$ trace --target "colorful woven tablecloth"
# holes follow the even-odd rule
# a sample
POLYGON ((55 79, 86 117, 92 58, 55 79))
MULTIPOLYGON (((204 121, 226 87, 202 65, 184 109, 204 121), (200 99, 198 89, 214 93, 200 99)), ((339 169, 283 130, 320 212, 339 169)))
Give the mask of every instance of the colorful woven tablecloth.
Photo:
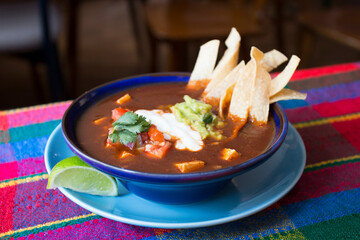
POLYGON ((307 161, 304 173, 294 188, 276 204, 256 214, 233 222, 211 227, 188 229, 158 229, 135 226, 107 219, 92 213, 80 207, 68 199, 58 190, 46 190, 47 176, 43 158, 45 145, 50 134, 60 122, 63 114, 71 102, 64 102, 0 112, 0 239, 175 239, 355 239, 360 239, 360 63, 351 63, 297 71, 288 86, 308 94, 306 101, 285 101, 280 104, 286 109, 289 120, 299 132, 304 141, 307 154, 307 161))

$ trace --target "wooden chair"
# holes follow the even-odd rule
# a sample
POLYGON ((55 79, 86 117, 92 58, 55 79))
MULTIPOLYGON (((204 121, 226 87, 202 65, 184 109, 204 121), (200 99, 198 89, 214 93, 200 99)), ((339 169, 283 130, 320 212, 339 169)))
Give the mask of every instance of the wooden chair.
POLYGON ((314 49, 316 37, 320 36, 337 42, 352 48, 357 51, 360 51, 360 4, 342 7, 333 7, 317 10, 309 10, 300 13, 298 19, 300 39, 299 45, 302 61, 302 66, 306 67, 310 61, 311 55, 314 49))
POLYGON ((242 38, 241 47, 246 50, 246 38, 250 36, 255 36, 260 34, 264 31, 263 27, 265 0, 242 1, 240 0, 168 0, 166 1, 143 1, 143 7, 144 19, 150 42, 151 52, 151 56, 150 60, 151 64, 151 71, 156 71, 159 58, 159 48, 161 44, 166 44, 170 47, 169 70, 189 70, 187 64, 187 46, 191 43, 201 43, 215 38, 223 40, 227 37, 230 31, 231 27, 236 27, 242 38))

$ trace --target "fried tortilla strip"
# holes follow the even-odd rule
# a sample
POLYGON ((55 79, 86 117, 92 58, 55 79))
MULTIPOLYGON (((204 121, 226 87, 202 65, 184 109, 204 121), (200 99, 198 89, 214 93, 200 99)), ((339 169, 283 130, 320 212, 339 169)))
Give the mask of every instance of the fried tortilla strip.
POLYGON ((227 111, 229 107, 233 92, 237 79, 240 78, 245 68, 245 64, 242 60, 226 77, 222 83, 215 89, 213 91, 209 92, 208 97, 211 97, 211 99, 217 99, 220 94, 219 107, 219 116, 223 119, 225 119, 226 114, 227 116, 227 111))
POLYGON ((305 100, 307 96, 307 94, 305 93, 298 92, 294 90, 283 88, 281 91, 274 95, 270 97, 270 104, 278 101, 285 100, 297 99, 300 100, 305 100))
POLYGON ((254 57, 254 47, 252 47, 251 52, 251 59, 246 65, 242 73, 236 82, 231 99, 230 103, 228 116, 232 121, 236 122, 236 127, 233 131, 233 136, 235 136, 240 129, 244 126, 247 121, 251 104, 252 96, 256 75, 257 62, 254 57))
MULTIPOLYGON (((216 109, 219 105, 221 97, 229 87, 234 87, 234 85, 245 67, 245 65, 244 61, 241 61, 225 78, 223 81, 216 86, 217 87, 210 90, 201 100, 211 105, 216 109)), ((231 89, 231 93, 232 95, 232 91, 231 89)), ((230 97, 231 99, 231 94, 230 97)))
POLYGON ((187 85, 188 89, 198 90, 206 87, 209 82, 211 78, 217 58, 218 50, 220 42, 219 40, 211 40, 201 46, 194 68, 191 74, 190 79, 187 85))
POLYGON ((279 66, 283 63, 289 59, 283 54, 275 49, 272 50, 265 53, 263 58, 261 61, 261 63, 267 72, 271 72, 271 71, 279 66))
POLYGON ((211 80, 205 89, 203 93, 203 97, 204 96, 209 92, 214 89, 217 88, 218 84, 223 81, 228 74, 235 68, 238 62, 239 56, 239 50, 241 38, 239 34, 235 28, 232 28, 230 33, 228 37, 225 42, 226 47, 227 45, 227 49, 225 52, 223 56, 215 68, 213 72, 211 80))
POLYGON ((263 125, 267 124, 269 111, 269 102, 270 90, 271 78, 269 74, 264 68, 260 67, 257 70, 256 77, 253 94, 252 95, 252 106, 250 111, 250 115, 251 119, 254 123, 259 125, 263 125))
POLYGON ((274 78, 271 82, 270 93, 270 97, 276 94, 282 90, 287 84, 291 78, 295 71, 300 61, 300 58, 295 55, 293 55, 290 59, 290 60, 284 70, 274 78))
POLYGON ((261 60, 264 56, 262 52, 256 48, 253 48, 251 53, 256 62, 256 74, 254 86, 252 96, 252 101, 251 99, 252 105, 250 111, 250 115, 251 119, 255 124, 262 125, 266 124, 268 120, 269 108, 270 89, 271 79, 270 75, 261 64, 261 60))

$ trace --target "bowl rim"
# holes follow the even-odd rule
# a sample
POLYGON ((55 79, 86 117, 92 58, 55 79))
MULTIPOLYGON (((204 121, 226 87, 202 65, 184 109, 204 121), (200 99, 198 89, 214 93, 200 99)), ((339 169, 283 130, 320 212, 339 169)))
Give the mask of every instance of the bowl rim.
MULTIPOLYGON (((121 81, 129 81, 135 79, 146 77, 174 77, 178 76, 183 77, 189 77, 191 73, 181 72, 162 72, 158 73, 152 73, 136 75, 118 79, 99 85, 87 91, 86 91, 74 100, 72 102, 66 110, 62 118, 61 126, 62 134, 67 144, 72 151, 84 161, 98 170, 109 174, 121 180, 127 180, 150 183, 160 183, 164 184, 169 183, 176 183, 199 182, 217 180, 220 178, 224 179, 228 179, 245 172, 262 163, 267 160, 270 156, 276 152, 283 142, 287 134, 288 128, 288 120, 284 109, 277 103, 270 105, 270 112, 276 112, 280 122, 282 123, 282 128, 279 129, 279 135, 274 135, 278 137, 273 141, 266 151, 255 157, 245 162, 232 166, 210 171, 186 173, 175 173, 171 174, 163 173, 151 173, 138 171, 114 166, 103 162, 90 156, 81 150, 74 140, 70 138, 67 129, 69 124, 67 118, 75 106, 85 98, 106 87, 116 84, 121 81)), ((112 94, 99 94, 103 96, 98 98, 95 102, 97 102, 111 95, 112 94)), ((154 81, 154 82, 139 84, 131 87, 141 86, 141 85, 161 83, 161 81, 154 81)), ((186 82, 179 80, 177 81, 163 81, 166 82, 186 82)), ((125 88, 119 88, 119 92, 125 88)))

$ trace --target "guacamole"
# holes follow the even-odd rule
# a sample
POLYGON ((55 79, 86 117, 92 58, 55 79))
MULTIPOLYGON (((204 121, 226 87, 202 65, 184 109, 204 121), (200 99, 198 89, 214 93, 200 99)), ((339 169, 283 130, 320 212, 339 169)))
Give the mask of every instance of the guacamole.
POLYGON ((203 140, 204 139, 210 137, 214 138, 217 140, 223 139, 222 131, 217 129, 224 126, 224 122, 222 121, 215 115, 211 113, 212 106, 203 102, 193 99, 186 94, 184 97, 185 102, 178 103, 171 107, 171 110, 175 116, 178 121, 183 122, 199 132, 203 140))

